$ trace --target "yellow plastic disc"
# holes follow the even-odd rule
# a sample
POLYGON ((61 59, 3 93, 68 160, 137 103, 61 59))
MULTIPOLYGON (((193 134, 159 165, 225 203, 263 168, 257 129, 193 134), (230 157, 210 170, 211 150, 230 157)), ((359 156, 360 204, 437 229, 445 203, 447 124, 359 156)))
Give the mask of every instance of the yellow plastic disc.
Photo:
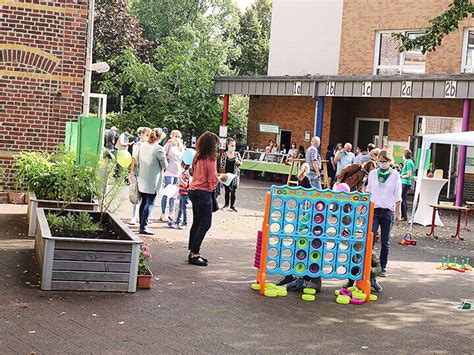
POLYGON ((260 289, 260 284, 256 283, 252 284, 251 284, 250 288, 255 291, 259 291, 260 289))
POLYGON ((271 283, 265 283, 265 289, 274 290, 275 290, 277 286, 275 284, 271 283))
POLYGON ((338 297, 337 295, 336 302, 339 304, 348 304, 350 303, 350 299, 352 299, 348 296, 340 295, 338 297))
POLYGON ((283 290, 287 291, 287 287, 285 286, 276 286, 276 290, 283 290))
POLYGON ((351 292, 357 292, 361 290, 356 287, 356 286, 352 286, 348 288, 351 292))
POLYGON ((274 290, 266 289, 264 293, 265 296, 268 297, 277 297, 277 290, 273 289, 274 290))
POLYGON ((340 295, 340 290, 335 290, 335 295, 338 296, 340 295))
POLYGON ((365 293, 357 292, 352 294, 352 298, 356 298, 364 301, 366 300, 367 296, 365 293))
POLYGON ((376 301, 378 300, 378 296, 375 294, 370 294, 370 301, 376 301))
POLYGON ((285 289, 278 289, 276 290, 278 298, 279 297, 286 297, 288 294, 287 289, 286 291, 286 287, 285 289))
POLYGON ((304 294, 313 295, 317 294, 316 293, 316 289, 308 287, 306 288, 304 288, 303 291, 304 294))
POLYGON ((314 295, 307 294, 303 294, 302 296, 302 300, 307 301, 315 301, 315 299, 316 299, 314 295))

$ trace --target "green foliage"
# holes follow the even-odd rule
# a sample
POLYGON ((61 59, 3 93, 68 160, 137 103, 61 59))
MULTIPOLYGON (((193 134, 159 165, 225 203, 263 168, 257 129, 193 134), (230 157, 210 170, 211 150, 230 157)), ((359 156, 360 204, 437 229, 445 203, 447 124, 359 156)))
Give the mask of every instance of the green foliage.
POLYGON ((240 23, 240 29, 236 37, 236 43, 241 49, 241 55, 234 63, 241 75, 266 75, 267 71, 269 51, 269 45, 271 21, 271 0, 256 0, 254 4, 248 8, 241 18, 240 23))
POLYGON ((102 229, 99 223, 95 223, 92 217, 89 213, 85 212, 74 213, 68 212, 67 214, 61 215, 51 212, 49 212, 46 216, 50 229, 52 230, 64 232, 65 231, 83 231, 94 232, 102 230, 102 229))
POLYGON ((399 47, 399 51, 402 52, 414 49, 421 49, 423 53, 428 52, 435 51, 437 47, 441 45, 444 38, 446 36, 450 33, 458 30, 460 22, 469 16, 474 17, 474 6, 470 0, 454 0, 445 12, 434 18, 429 20, 429 25, 425 30, 425 34, 414 39, 410 39, 402 34, 393 34, 393 37, 401 41, 401 45, 399 47))
POLYGON ((0 168, 0 192, 3 192, 4 188, 4 184, 5 186, 7 183, 8 178, 7 175, 6 168, 0 168))
POLYGON ((68 152, 61 147, 55 153, 29 152, 23 152, 18 155, 14 156, 15 165, 18 170, 15 174, 15 178, 17 187, 26 186, 29 191, 34 191, 38 199, 56 200, 68 202, 90 202, 92 198, 92 187, 91 182, 94 178, 95 174, 95 165, 76 165, 74 153, 68 152))
POLYGON ((229 135, 231 136, 235 136, 238 145, 245 145, 247 141, 247 127, 248 119, 249 101, 249 97, 242 95, 231 95, 229 102, 229 117, 228 115, 229 135))

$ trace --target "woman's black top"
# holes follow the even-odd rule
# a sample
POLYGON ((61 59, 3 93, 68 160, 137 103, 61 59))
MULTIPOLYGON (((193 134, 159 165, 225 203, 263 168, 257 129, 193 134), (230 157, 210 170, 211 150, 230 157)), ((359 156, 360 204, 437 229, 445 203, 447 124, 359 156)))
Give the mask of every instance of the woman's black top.
POLYGON ((334 178, 335 176, 335 170, 331 162, 331 158, 334 158, 334 154, 333 150, 328 150, 326 153, 325 161, 326 159, 327 161, 327 165, 328 175, 330 178, 334 178))
POLYGON ((235 172, 235 168, 236 162, 235 157, 233 158, 227 157, 226 161, 225 170, 226 173, 233 173, 235 172))

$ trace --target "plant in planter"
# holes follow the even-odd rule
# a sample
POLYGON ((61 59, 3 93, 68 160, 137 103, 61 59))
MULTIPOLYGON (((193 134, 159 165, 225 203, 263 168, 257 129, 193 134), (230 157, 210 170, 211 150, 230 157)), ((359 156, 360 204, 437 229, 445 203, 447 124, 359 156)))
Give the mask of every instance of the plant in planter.
POLYGON ((139 260, 138 265, 138 273, 137 284, 138 288, 145 289, 150 289, 152 281, 153 275, 150 269, 152 256, 149 250, 150 244, 143 244, 140 248, 139 260))

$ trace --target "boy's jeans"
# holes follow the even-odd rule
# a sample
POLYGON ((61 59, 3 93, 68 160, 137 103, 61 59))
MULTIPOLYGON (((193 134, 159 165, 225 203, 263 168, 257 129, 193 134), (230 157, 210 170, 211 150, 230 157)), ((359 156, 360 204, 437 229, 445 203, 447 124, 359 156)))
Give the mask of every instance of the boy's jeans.
POLYGON ((181 216, 183 216, 183 224, 186 225, 187 225, 187 208, 186 208, 188 201, 188 195, 180 195, 179 204, 179 210, 176 222, 177 223, 179 224, 181 220, 181 216))

